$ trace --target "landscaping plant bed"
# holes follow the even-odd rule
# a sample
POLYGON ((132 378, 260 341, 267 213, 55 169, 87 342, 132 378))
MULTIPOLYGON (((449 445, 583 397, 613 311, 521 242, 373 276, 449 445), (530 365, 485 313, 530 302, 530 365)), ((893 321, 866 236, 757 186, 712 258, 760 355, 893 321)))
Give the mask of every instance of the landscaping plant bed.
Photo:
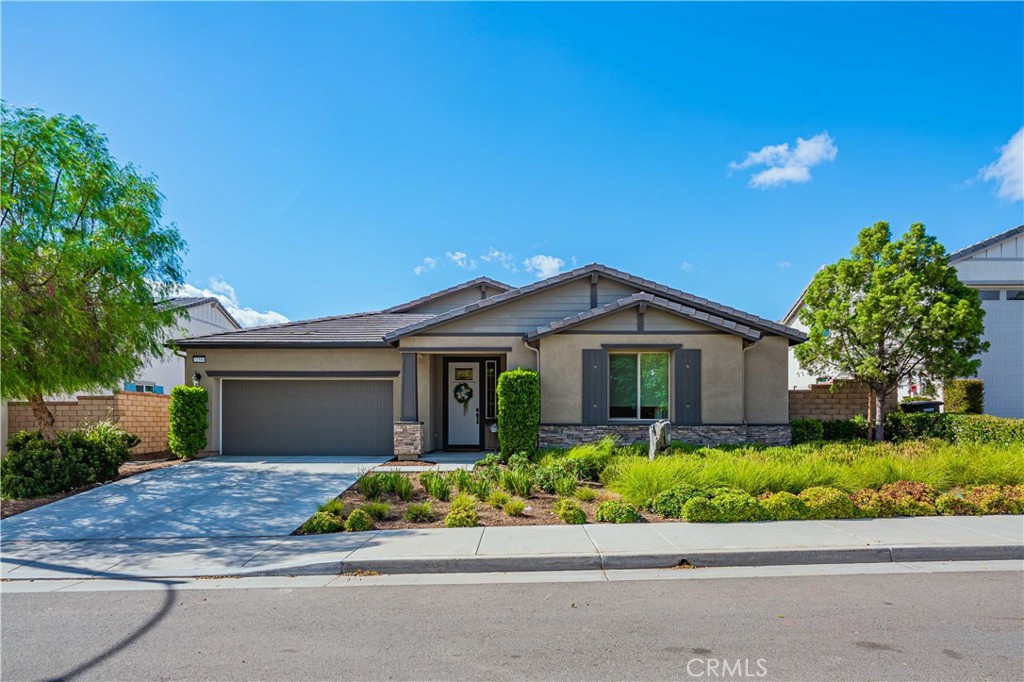
POLYGON ((469 471, 406 473, 368 473, 339 498, 325 502, 296 533, 305 534, 378 529, 542 525, 570 523, 723 522, 873 518, 907 516, 1024 514, 1024 446, 1012 442, 1006 446, 920 442, 896 444, 840 443, 777 447, 678 447, 650 462, 636 446, 619 446, 612 438, 562 451, 545 451, 532 459, 516 454, 504 464, 491 454, 469 471))
MULTIPOLYGON (((44 497, 13 500, 0 499, 0 518, 6 518, 69 497, 73 495, 105 485, 113 481, 102 482, 73 490, 44 497)), ((113 480, 120 480, 146 472, 178 464, 183 460, 175 459, 151 460, 138 460, 125 463, 120 466, 117 477, 113 480)))

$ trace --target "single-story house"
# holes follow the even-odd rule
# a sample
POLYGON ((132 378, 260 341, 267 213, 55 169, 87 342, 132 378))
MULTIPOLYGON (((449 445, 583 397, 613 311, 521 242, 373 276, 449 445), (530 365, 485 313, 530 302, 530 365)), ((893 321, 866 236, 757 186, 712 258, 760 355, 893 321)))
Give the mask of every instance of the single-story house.
POLYGON ((499 374, 514 367, 539 370, 541 385, 540 446, 569 445, 613 434, 628 442, 645 440, 649 423, 659 418, 673 421, 673 438, 699 443, 790 442, 787 373, 789 346, 807 340, 803 331, 595 263, 517 288, 483 277, 377 312, 357 313, 188 338, 175 343, 187 353, 186 375, 196 374, 210 396, 208 451, 231 455, 396 455, 410 460, 434 450, 491 450, 497 446, 496 387, 499 374))

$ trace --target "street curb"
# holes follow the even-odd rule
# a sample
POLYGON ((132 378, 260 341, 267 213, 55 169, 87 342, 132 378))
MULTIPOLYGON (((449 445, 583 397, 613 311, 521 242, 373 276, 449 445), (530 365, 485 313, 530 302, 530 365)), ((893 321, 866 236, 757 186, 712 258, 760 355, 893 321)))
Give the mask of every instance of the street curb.
POLYGON ((1024 560, 1024 544, 1006 545, 958 546, 875 546, 813 549, 723 550, 699 550, 683 552, 492 556, 355 559, 260 569, 238 574, 248 576, 327 575, 362 572, 378 572, 384 574, 413 574, 612 570, 672 568, 682 565, 705 567, 768 566, 824 564, 1013 560, 1024 560))

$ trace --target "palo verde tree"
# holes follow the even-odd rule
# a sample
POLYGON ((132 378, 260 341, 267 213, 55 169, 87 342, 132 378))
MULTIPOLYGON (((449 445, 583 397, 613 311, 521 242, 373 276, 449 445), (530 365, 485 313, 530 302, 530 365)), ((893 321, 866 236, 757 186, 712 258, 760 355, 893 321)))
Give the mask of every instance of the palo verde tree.
POLYGON ((933 382, 976 374, 980 361, 975 357, 989 347, 982 339, 984 314, 977 292, 961 283, 941 244, 918 223, 894 242, 888 224, 882 221, 861 231, 850 256, 820 270, 806 292, 799 320, 809 327, 809 340, 795 348, 796 357, 808 371, 847 377, 868 385, 875 404, 875 439, 883 438, 885 413, 884 398, 909 377, 920 377, 933 382))
POLYGON ((0 225, 2 229, 0 376, 0 397, 29 400, 43 437, 52 443, 56 436, 53 417, 44 402, 44 396, 113 386, 131 377, 149 356, 161 353, 165 327, 174 324, 177 312, 153 305, 184 281, 181 259, 185 246, 175 226, 161 224, 162 199, 154 180, 129 165, 119 165, 109 154, 106 138, 78 116, 47 116, 35 109, 16 109, 2 102, 2 148, 0 225))

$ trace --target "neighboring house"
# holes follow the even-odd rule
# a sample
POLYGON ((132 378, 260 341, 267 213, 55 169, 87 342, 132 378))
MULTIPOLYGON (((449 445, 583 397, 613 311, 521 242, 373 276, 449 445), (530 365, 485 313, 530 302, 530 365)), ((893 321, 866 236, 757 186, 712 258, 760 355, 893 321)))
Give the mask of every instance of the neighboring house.
POLYGON ((961 280, 969 286, 978 290, 986 314, 984 319, 985 333, 983 338, 991 344, 989 350, 981 356, 982 363, 977 376, 984 381, 984 404, 986 413, 1003 417, 1024 418, 1024 224, 950 254, 950 261, 957 269, 961 280))
POLYGON ((184 376, 198 372, 210 395, 208 451, 231 455, 392 455, 410 459, 435 450, 496 448, 496 383, 501 371, 523 367, 539 370, 541 381, 541 446, 566 445, 616 434, 627 442, 646 440, 648 426, 654 419, 671 419, 674 438, 701 443, 746 442, 789 443, 787 375, 788 347, 807 338, 796 329, 595 263, 518 289, 482 277, 382 311, 337 316, 177 340, 189 357, 184 376))
MULTIPOLYGON (((178 317, 177 326, 168 329, 164 335, 168 339, 180 336, 183 328, 188 335, 204 335, 239 330, 241 326, 215 297, 183 297, 166 300, 156 305, 161 308, 178 308, 184 313, 178 317)), ((99 391, 90 392, 89 396, 111 396, 115 390, 133 392, 162 394, 185 381, 185 358, 168 348, 161 356, 151 359, 128 381, 121 386, 99 391)), ((55 404, 51 408, 60 424, 80 426, 76 408, 77 395, 48 396, 47 401, 55 404)), ((10 429, 9 408, 6 402, 0 400, 0 426, 3 432, 0 436, 0 454, 6 453, 6 444, 10 429)), ((10 409, 19 410, 13 429, 25 428, 33 421, 25 418, 26 408, 16 408, 13 403, 10 409)), ((83 413, 102 412, 101 407, 91 410, 78 410, 83 413)))
MULTIPOLYGON (((982 362, 978 375, 985 383, 985 412, 996 416, 1024 418, 1024 224, 950 254, 949 258, 964 283, 978 290, 986 314, 984 319, 985 333, 983 338, 990 343, 990 350, 981 356, 982 362)), ((791 348, 789 364, 789 387, 802 389, 827 377, 817 377, 803 370, 791 348)), ((798 314, 803 305, 806 288, 780 322, 805 332, 808 328, 799 321, 798 314)), ((909 393, 909 386, 902 386, 898 392, 901 397, 909 393)))

